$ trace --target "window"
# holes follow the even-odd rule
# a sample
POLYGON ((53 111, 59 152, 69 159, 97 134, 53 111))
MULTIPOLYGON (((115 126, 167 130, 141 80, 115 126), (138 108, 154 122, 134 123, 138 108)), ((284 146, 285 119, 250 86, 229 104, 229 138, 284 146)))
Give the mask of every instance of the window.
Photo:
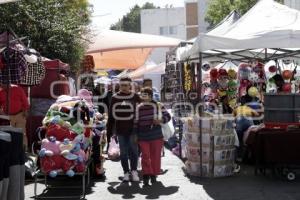
POLYGON ((170 35, 177 35, 177 26, 171 26, 170 25, 169 30, 170 35))
POLYGON ((163 26, 165 27, 160 27, 160 35, 168 35, 168 27, 167 27, 163 26))

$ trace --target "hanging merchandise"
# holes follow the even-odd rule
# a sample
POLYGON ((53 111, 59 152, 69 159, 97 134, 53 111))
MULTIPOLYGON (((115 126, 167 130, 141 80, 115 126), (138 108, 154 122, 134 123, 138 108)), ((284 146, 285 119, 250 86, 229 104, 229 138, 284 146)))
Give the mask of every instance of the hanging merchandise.
POLYGON ((218 70, 214 68, 215 69, 211 69, 210 72, 210 76, 211 80, 217 80, 219 75, 218 70))
POLYGON ((282 76, 284 80, 289 80, 293 77, 293 73, 289 70, 285 70, 282 72, 282 76))
POLYGON ((192 84, 191 69, 191 65, 189 64, 185 64, 184 67, 184 88, 186 92, 188 92, 192 90, 192 84))
POLYGON ((237 72, 233 69, 229 69, 228 71, 228 75, 229 79, 233 80, 237 78, 237 72))
POLYGON ((274 65, 273 65, 268 68, 268 69, 270 73, 275 73, 277 71, 277 67, 274 65))
POLYGON ((42 81, 45 77, 46 70, 41 57, 37 57, 37 62, 33 63, 29 63, 27 60, 28 64, 28 70, 27 70, 25 75, 23 76, 20 84, 23 85, 31 86, 40 85, 42 81))
POLYGON ((202 65, 202 70, 205 71, 209 71, 211 67, 208 63, 206 63, 202 65))
POLYGON ((257 97, 259 93, 258 89, 255 87, 253 86, 249 88, 248 91, 248 95, 252 97, 257 97))
POLYGON ((2 53, 2 55, 4 59, 5 64, 4 68, 0 71, 0 83, 5 84, 18 84, 21 82, 22 78, 26 73, 28 69, 28 65, 23 53, 13 48, 6 48, 2 53))
POLYGON ((291 83, 284 83, 283 88, 282 86, 282 91, 286 93, 291 93, 292 89, 292 87, 291 83))
POLYGON ((83 63, 82 61, 82 65, 83 71, 90 71, 94 69, 95 68, 95 64, 93 56, 89 55, 86 55, 84 58, 83 63))

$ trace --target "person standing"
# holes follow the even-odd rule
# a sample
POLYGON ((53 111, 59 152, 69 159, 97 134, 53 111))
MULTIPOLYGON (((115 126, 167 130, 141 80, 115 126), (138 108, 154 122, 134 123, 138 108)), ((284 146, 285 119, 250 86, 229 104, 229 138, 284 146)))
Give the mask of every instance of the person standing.
POLYGON ((136 138, 136 135, 133 134, 133 125, 135 116, 136 106, 140 101, 139 96, 131 91, 131 87, 132 81, 130 78, 121 78, 119 86, 120 91, 113 96, 111 100, 111 104, 109 109, 109 113, 107 127, 107 133, 108 141, 109 143, 114 131, 117 136, 120 148, 120 152, 121 164, 124 172, 124 176, 123 181, 128 182, 130 179, 130 173, 132 177, 132 181, 138 182, 139 178, 137 170, 138 160, 138 146, 136 138), (130 169, 129 165, 128 160, 130 160, 130 169))
POLYGON ((142 155, 142 169, 144 186, 149 186, 149 180, 151 179, 152 184, 156 183, 156 178, 161 172, 161 153, 163 145, 163 137, 162 128, 160 124, 168 123, 171 119, 170 115, 164 107, 163 105, 158 103, 153 100, 153 92, 152 88, 147 87, 142 89, 141 96, 143 103, 139 104, 137 108, 137 117, 134 124, 134 131, 137 135, 140 148, 142 155))
POLYGON ((28 142, 26 132, 26 122, 27 114, 29 109, 29 105, 28 100, 24 91, 22 88, 16 85, 11 85, 8 90, 7 87, 3 85, 0 85, 0 105, 1 113, 4 114, 9 115, 10 121, 11 126, 22 129, 24 134, 23 139, 23 144, 26 151, 28 148, 28 142), (9 93, 9 97, 7 99, 7 93, 9 93))

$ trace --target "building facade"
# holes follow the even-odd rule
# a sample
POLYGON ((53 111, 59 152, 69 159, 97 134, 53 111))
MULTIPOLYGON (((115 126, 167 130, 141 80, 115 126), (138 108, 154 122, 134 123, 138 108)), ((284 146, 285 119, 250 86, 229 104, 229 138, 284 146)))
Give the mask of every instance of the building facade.
POLYGON ((185 2, 186 23, 186 36, 187 40, 189 40, 198 36, 199 27, 198 18, 198 4, 197 0, 188 0, 186 1, 185 2))
MULTIPOLYGON (((186 40, 186 27, 185 12, 185 8, 181 7, 176 8, 170 7, 166 7, 168 8, 152 9, 141 10, 141 33, 148 34, 157 35, 176 38, 186 40)), ((150 59, 157 63, 165 62, 165 56, 167 51, 169 51, 169 48, 157 48, 151 53, 150 59)))
POLYGON ((210 0, 198 0, 198 22, 199 26, 198 27, 199 33, 206 33, 208 29, 209 25, 205 20, 205 18, 207 11, 209 3, 210 0))
POLYGON ((300 0, 284 0, 284 4, 290 7, 295 9, 300 10, 300 0))

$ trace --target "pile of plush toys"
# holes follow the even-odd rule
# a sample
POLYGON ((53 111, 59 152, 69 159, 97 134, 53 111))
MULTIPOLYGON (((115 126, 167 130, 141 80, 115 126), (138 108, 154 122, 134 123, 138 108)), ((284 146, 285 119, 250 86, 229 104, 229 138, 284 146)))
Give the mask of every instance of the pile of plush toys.
MULTIPOLYGON (((61 98, 58 98, 57 102, 50 107, 43 121, 43 125, 45 128, 45 137, 42 141, 41 148, 39 152, 41 171, 54 178, 60 173, 65 173, 67 176, 72 177, 77 173, 81 173, 85 171, 87 163, 92 153, 92 144, 94 139, 100 137, 105 134, 105 126, 106 122, 102 115, 98 113, 83 99, 65 96, 61 98)), ((100 140, 96 140, 99 144, 100 140)))
POLYGON ((220 103, 226 98, 226 100, 231 108, 235 108, 237 104, 240 97, 247 94, 254 97, 258 95, 266 90, 266 77, 264 69, 264 64, 258 62, 248 64, 250 63, 241 63, 238 67, 237 71, 234 69, 228 69, 228 70, 221 68, 219 69, 207 67, 208 66, 201 68, 206 71, 210 70, 209 71, 210 79, 210 83, 204 83, 204 86, 208 89, 205 96, 206 96, 206 101, 220 103))

